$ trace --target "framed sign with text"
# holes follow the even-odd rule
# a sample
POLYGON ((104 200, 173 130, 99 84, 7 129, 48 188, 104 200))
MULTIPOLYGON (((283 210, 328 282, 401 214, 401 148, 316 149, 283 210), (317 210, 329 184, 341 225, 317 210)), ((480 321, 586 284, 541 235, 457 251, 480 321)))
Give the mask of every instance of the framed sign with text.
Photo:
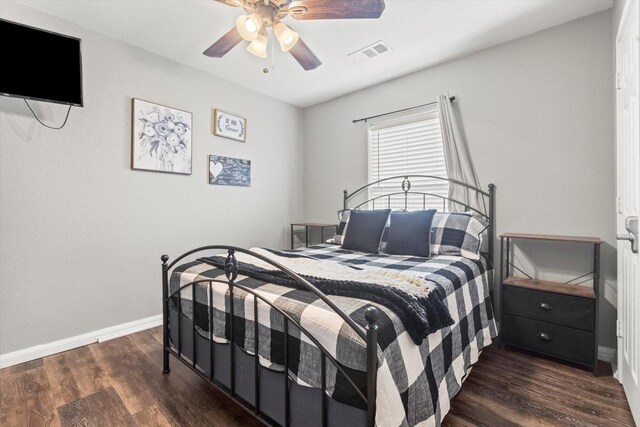
POLYGON ((214 108, 213 123, 214 135, 223 137, 239 141, 246 142, 246 119, 215 109, 214 108))

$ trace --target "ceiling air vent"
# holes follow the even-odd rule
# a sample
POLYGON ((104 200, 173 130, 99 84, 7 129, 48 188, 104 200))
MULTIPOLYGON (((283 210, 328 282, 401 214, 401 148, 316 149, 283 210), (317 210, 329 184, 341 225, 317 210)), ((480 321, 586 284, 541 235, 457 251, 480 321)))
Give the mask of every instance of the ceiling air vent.
POLYGON ((357 55, 355 54, 361 54, 368 58, 372 58, 378 56, 391 50, 391 49, 384 41, 380 40, 370 45, 358 50, 351 53, 347 56, 357 55))

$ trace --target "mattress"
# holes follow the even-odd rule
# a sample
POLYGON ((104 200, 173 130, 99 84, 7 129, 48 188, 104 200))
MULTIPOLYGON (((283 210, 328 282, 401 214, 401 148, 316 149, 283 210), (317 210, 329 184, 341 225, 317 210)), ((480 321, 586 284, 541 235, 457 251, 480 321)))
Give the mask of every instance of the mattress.
MULTIPOLYGON (((379 303, 340 295, 329 295, 330 299, 359 325, 365 326, 364 310, 372 305, 380 309, 376 415, 376 423, 380 425, 439 425, 449 409, 450 400, 460 389, 463 381, 482 350, 497 335, 489 292, 493 271, 484 259, 476 261, 456 256, 437 256, 426 258, 364 253, 344 250, 334 245, 319 245, 292 251, 273 251, 277 256, 304 256, 332 265, 348 266, 354 270, 381 269, 400 272, 422 280, 437 292, 453 321, 452 325, 441 328, 430 334, 419 345, 408 335, 406 326, 394 310, 379 303)), ((356 332, 315 295, 308 291, 239 275, 235 283, 251 289, 300 322, 338 362, 362 393, 366 396, 366 345, 356 332)), ((210 295, 208 283, 203 283, 193 289, 187 288, 180 292, 180 301, 172 297, 174 312, 179 303, 181 315, 195 322, 198 339, 211 339, 220 346, 229 342, 231 297, 227 285, 218 283, 212 285, 210 295), (208 309, 209 299, 213 304, 213 311, 208 309)), ((288 373, 298 386, 313 389, 321 387, 320 352, 313 342, 294 326, 289 326, 288 373)), ((282 372, 284 364, 283 348, 284 317, 264 303, 258 302, 258 350, 261 366, 268 372, 282 372)), ((235 287, 233 295, 234 321, 234 343, 249 356, 254 354, 255 307, 252 295, 235 287)), ((169 280, 170 294, 191 281, 225 279, 224 272, 203 258, 176 267, 169 280)), ((361 410, 365 403, 345 377, 334 365, 326 364, 326 392, 334 402, 361 410)), ((174 331, 176 321, 172 318, 171 327, 174 331)))

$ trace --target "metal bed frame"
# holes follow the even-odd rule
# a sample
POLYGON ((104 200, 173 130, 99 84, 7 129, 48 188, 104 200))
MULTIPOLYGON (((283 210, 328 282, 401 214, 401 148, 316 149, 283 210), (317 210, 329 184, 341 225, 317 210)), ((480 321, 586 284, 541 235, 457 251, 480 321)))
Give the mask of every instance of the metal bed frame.
MULTIPOLYGON (((374 427, 376 408, 377 353, 377 338, 379 310, 370 306, 365 312, 366 326, 360 326, 323 293, 313 285, 290 269, 262 255, 239 247, 224 245, 212 245, 193 249, 179 256, 169 263, 169 255, 161 255, 162 267, 163 348, 163 374, 170 373, 169 355, 173 356, 198 375, 218 388, 264 423, 290 425, 291 387, 288 366, 289 324, 293 324, 303 334, 320 350, 321 388, 321 426, 328 426, 328 399, 326 391, 326 364, 328 359, 346 379, 350 386, 366 407, 366 426, 374 427), (310 332, 283 310, 257 293, 252 289, 237 283, 238 263, 235 253, 244 253, 263 261, 283 272, 305 289, 317 296, 366 342, 366 391, 362 391, 331 354, 318 341, 310 332), (259 342, 258 301, 269 306, 284 317, 283 339, 284 371, 281 378, 284 383, 284 423, 278 423, 261 409, 261 371, 267 369, 260 365, 258 354, 259 342), (196 285, 208 287, 208 300, 207 308, 209 333, 213 336, 213 286, 227 286, 229 294, 230 357, 227 385, 215 376, 216 360, 216 348, 219 344, 209 337, 204 337, 207 342, 202 349, 202 335, 196 331, 196 285), (234 329, 234 289, 239 289, 253 296, 254 330, 254 355, 249 355, 253 360, 253 402, 236 392, 236 347, 234 329), (226 279, 204 279, 190 282, 169 293, 169 279, 172 269, 182 260, 196 253, 209 250, 227 251, 224 271, 226 279), (193 319, 190 323, 182 314, 182 291, 190 287, 193 306, 193 319), (172 309, 171 302, 177 307, 172 311, 177 311, 176 328, 171 332, 172 309), (190 346, 184 349, 183 340, 190 341, 190 346), (209 357, 198 360, 203 352, 209 357)), ((391 207, 391 196, 402 195, 406 210, 409 196, 421 195, 425 208, 427 196, 443 199, 443 208, 446 212, 446 201, 457 203, 485 218, 489 221, 488 233, 489 237, 487 258, 492 261, 495 236, 495 186, 491 183, 486 191, 458 181, 429 175, 404 175, 379 180, 361 187, 351 193, 344 189, 344 208, 348 209, 348 202, 370 187, 386 181, 401 180, 401 190, 367 199, 351 209, 359 209, 370 204, 374 208, 377 200, 387 198, 387 206, 391 207), (483 213, 471 207, 467 203, 427 191, 411 191, 411 178, 442 180, 480 194, 489 207, 483 213)))

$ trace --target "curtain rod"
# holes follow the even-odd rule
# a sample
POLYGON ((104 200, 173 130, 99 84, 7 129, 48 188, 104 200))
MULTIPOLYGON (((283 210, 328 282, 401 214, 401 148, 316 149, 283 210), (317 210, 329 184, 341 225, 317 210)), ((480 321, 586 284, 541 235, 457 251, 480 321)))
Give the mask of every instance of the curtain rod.
MULTIPOLYGON (((354 124, 360 122, 364 121, 365 123, 370 119, 372 119, 389 115, 397 113, 411 110, 423 107, 437 104, 437 101, 419 105, 403 109, 393 111, 385 113, 367 117, 354 120, 353 121, 354 124)), ((453 96, 449 98, 450 102, 453 102, 455 100, 455 96, 453 96)))

